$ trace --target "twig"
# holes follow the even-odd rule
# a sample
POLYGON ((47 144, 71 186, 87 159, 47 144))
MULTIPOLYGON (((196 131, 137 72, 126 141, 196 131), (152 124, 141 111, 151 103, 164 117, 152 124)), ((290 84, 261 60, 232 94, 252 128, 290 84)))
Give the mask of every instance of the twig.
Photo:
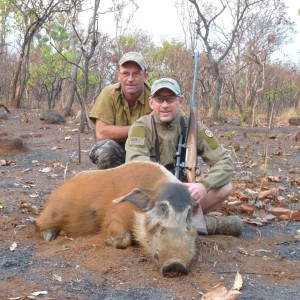
POLYGON ((5 106, 6 105, 0 104, 0 107, 3 107, 6 111, 6 112, 10 114, 10 113, 9 109, 5 106))
POLYGON ((81 164, 81 146, 80 133, 80 129, 78 132, 78 163, 81 164))
POLYGON ((72 157, 74 156, 76 152, 74 152, 70 157, 69 161, 67 162, 64 172, 64 181, 66 181, 66 175, 68 168, 69 163, 72 161, 72 157))

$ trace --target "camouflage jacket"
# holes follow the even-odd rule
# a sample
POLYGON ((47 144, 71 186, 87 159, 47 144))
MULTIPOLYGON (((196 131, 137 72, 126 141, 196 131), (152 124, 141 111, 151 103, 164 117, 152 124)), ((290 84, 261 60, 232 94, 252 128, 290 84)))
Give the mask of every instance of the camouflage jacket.
MULTIPOLYGON (((126 162, 133 161, 156 161, 155 144, 156 137, 154 125, 155 121, 159 143, 160 157, 160 163, 173 173, 176 161, 175 154, 177 150, 178 141, 182 130, 180 122, 181 115, 179 112, 174 119, 169 123, 162 123, 153 115, 143 116, 131 126, 125 147, 126 151, 126 162)), ((223 186, 231 181, 233 170, 233 164, 230 152, 220 145, 212 133, 206 126, 198 121, 198 154, 202 157, 203 161, 210 165, 210 169, 204 176, 202 183, 208 191, 211 189, 223 186)))

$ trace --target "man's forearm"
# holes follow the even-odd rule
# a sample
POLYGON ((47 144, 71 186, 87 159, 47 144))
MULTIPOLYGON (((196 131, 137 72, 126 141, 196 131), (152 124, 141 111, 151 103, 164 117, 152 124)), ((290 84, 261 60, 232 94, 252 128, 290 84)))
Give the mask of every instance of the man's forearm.
POLYGON ((102 126, 99 128, 96 127, 96 139, 98 140, 111 139, 117 142, 125 142, 128 136, 129 126, 105 125, 107 126, 102 126))

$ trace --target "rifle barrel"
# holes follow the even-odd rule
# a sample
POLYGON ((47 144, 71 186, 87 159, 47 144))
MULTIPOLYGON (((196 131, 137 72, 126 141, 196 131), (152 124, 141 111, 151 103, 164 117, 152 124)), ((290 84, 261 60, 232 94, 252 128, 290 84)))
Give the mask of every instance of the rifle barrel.
POLYGON ((195 101, 196 101, 196 90, 198 74, 198 64, 199 56, 199 52, 195 52, 194 55, 194 74, 193 83, 192 102, 195 101))
POLYGON ((190 113, 188 129, 187 137, 186 158, 185 167, 186 165, 186 176, 188 182, 195 182, 197 163, 197 148, 198 128, 197 124, 198 116, 198 102, 196 99, 196 88, 197 82, 198 68, 199 52, 194 52, 194 75, 193 84, 192 97, 190 105, 190 113))

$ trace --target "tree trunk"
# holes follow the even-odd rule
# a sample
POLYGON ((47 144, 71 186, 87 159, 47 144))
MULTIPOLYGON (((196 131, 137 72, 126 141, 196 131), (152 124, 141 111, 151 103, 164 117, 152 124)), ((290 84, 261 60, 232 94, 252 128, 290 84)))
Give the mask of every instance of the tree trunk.
POLYGON ((218 120, 219 111, 220 107, 220 97, 222 88, 223 80, 221 76, 219 75, 218 74, 217 81, 217 82, 215 94, 215 101, 213 109, 213 120, 218 120))

